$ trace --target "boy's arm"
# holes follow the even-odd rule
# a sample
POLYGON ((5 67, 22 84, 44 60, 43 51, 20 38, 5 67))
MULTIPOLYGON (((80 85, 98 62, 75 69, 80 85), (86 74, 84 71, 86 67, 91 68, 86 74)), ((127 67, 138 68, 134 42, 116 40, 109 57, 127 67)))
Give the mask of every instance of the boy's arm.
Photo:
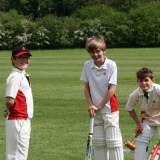
POLYGON ((89 83, 85 83, 85 90, 84 88, 85 96, 87 101, 88 107, 88 112, 89 112, 91 117, 94 117, 95 115, 95 110, 97 110, 97 109, 93 104, 91 96, 90 91, 89 83))
POLYGON ((139 132, 137 133, 142 133, 143 129, 141 125, 141 123, 134 109, 130 111, 128 111, 130 115, 133 119, 137 125, 136 129, 136 133, 139 132))
POLYGON ((116 91, 116 85, 112 84, 110 84, 108 88, 108 90, 105 96, 100 104, 99 104, 98 109, 99 111, 102 107, 103 109, 103 105, 104 107, 105 105, 115 93, 116 91))
POLYGON ((10 97, 6 97, 6 109, 4 111, 5 113, 4 114, 5 119, 8 115, 9 110, 14 106, 14 99, 10 97))
POLYGON ((14 99, 11 97, 6 97, 6 107, 8 110, 12 108, 14 105, 14 99))

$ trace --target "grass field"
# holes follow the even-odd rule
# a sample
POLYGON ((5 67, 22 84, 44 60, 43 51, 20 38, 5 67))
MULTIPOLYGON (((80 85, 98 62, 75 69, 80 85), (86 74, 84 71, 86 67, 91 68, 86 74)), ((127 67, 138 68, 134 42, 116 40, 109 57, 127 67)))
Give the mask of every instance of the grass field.
MULTIPOLYGON (((89 126, 89 121, 86 107, 86 103, 83 91, 84 84, 79 80, 84 61, 90 58, 84 49, 68 49, 66 50, 40 50, 32 51, 33 56, 31 59, 31 63, 27 71, 31 77, 32 86, 34 98, 34 104, 35 108, 34 117, 32 120, 32 129, 29 154, 28 160, 84 160, 86 144, 89 126)), ((125 105, 129 93, 137 87, 135 73, 137 70, 144 66, 150 67, 154 72, 155 82, 160 83, 160 48, 142 48, 140 49, 107 49, 107 57, 116 61, 118 68, 118 80, 117 95, 119 100, 120 112, 120 125, 123 137, 123 141, 133 138, 134 135, 135 125, 129 116, 128 112, 125 111, 125 105)), ((5 160, 5 120, 2 115, 5 107, 5 103, 4 99, 5 95, 5 82, 7 77, 11 70, 10 51, 0 51, 0 109, 1 113, 0 120, 0 159, 5 160)), ((133 154, 132 152, 125 156, 125 160, 133 160, 133 154)), ((150 149, 157 141, 157 137, 154 138, 150 145, 150 149)))

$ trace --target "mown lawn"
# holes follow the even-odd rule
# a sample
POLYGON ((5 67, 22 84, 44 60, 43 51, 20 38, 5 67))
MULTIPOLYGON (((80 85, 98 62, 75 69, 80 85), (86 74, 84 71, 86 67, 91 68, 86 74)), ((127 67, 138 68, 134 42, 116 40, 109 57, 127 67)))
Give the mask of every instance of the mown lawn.
MULTIPOLYGON (((80 81, 80 76, 84 61, 90 58, 85 49, 66 49, 62 50, 35 50, 31 51, 33 55, 31 59, 31 63, 27 71, 30 74, 34 98, 35 112, 32 121, 32 129, 29 154, 28 160, 84 160, 87 137, 88 136, 89 122, 85 98, 83 92, 84 83, 80 81)), ((116 61, 118 68, 118 80, 117 95, 119 100, 120 112, 120 125, 124 142, 129 139, 131 140, 134 136, 135 125, 133 121, 125 110, 125 105, 130 92, 137 87, 135 74, 137 70, 144 66, 150 67, 154 72, 155 82, 160 83, 160 48, 142 48, 138 49, 107 49, 107 57, 116 61)), ((1 133, 0 138, 0 159, 5 160, 5 120, 3 117, 3 111, 5 107, 5 81, 11 70, 11 66, 10 57, 11 51, 0 51, 1 58, 0 59, 0 109, 1 113, 0 122, 0 129, 1 133)), ((133 151, 125 156, 125 160, 133 160, 133 151)), ((156 135, 151 143, 149 149, 151 149, 158 139, 156 135)), ((136 111, 139 111, 138 106, 136 111)))

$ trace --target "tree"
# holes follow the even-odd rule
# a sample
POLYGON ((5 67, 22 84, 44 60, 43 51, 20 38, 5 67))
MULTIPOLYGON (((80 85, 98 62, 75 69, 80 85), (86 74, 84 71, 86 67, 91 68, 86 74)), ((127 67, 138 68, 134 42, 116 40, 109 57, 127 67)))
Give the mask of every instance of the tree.
POLYGON ((0 11, 6 11, 7 10, 9 5, 9 1, 7 0, 0 0, 0 5, 1 3, 0 7, 0 11))
POLYGON ((14 9, 18 11, 19 14, 27 15, 27 16, 29 15, 33 20, 37 20, 35 19, 45 16, 47 14, 49 14, 49 9, 51 5, 52 7, 53 2, 50 0, 16 0, 12 1, 14 0, 9 0, 10 9, 14 9))

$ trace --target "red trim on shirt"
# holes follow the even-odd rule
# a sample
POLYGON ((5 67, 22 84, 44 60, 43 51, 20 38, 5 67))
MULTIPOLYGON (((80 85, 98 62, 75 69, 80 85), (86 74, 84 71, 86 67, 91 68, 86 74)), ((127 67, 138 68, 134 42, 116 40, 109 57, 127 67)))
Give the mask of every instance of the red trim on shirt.
POLYGON ((8 120, 21 119, 27 119, 28 115, 27 111, 27 107, 26 98, 24 94, 19 90, 15 99, 14 98, 14 102, 15 102, 13 107, 9 110, 9 113, 8 120))
MULTIPOLYGON (((142 115, 142 114, 146 113, 144 112, 146 111, 141 111, 141 117, 142 115)), ((144 123, 142 122, 146 119, 142 117, 141 122, 144 123)))
POLYGON ((116 95, 113 95, 110 100, 111 110, 111 112, 115 112, 119 110, 118 103, 118 101, 116 95))

